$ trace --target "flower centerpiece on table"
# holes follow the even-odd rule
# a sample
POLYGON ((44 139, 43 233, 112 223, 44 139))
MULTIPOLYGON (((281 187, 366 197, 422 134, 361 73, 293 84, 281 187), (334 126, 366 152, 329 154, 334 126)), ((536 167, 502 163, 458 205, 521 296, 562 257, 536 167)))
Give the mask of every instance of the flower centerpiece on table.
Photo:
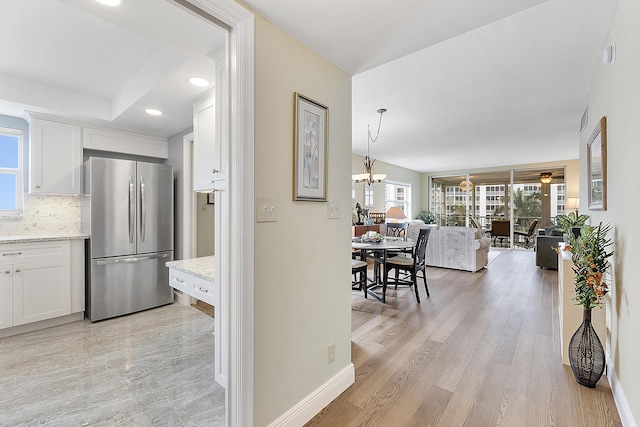
POLYGON ((373 231, 368 231, 361 236, 361 241, 364 242, 377 243, 381 242, 384 238, 380 233, 373 231))

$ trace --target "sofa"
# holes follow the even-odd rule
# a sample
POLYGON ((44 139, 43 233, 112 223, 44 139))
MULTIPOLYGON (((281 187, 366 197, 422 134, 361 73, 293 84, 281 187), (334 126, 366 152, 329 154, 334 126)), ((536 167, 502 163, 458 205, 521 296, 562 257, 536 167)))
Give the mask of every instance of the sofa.
POLYGON ((488 255, 491 243, 491 239, 487 237, 482 237, 480 229, 466 227, 425 225, 421 220, 409 221, 407 229, 407 238, 415 239, 421 228, 432 227, 427 246, 426 255, 426 265, 431 266, 449 268, 475 272, 488 265, 488 255))

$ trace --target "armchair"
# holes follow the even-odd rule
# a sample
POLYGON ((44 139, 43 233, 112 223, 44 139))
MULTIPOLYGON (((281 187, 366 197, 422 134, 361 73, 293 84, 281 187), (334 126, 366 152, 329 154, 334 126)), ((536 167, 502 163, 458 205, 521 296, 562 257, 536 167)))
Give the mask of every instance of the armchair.
POLYGON ((553 226, 544 230, 539 230, 535 247, 536 257, 536 267, 558 270, 558 256, 553 248, 558 248, 558 243, 562 242, 564 238, 561 231, 553 226))

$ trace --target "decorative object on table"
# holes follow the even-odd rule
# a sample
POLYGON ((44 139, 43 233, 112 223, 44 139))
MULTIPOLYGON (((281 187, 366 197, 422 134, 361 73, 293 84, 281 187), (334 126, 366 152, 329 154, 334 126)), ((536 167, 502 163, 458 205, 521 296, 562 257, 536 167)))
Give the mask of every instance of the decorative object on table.
POLYGON ((432 212, 428 211, 421 211, 416 217, 415 219, 420 220, 421 220, 426 224, 436 224, 436 220, 435 216, 432 212))
POLYGON ((360 204, 356 203, 353 213, 354 219, 355 217, 355 221, 354 223, 352 219, 353 225, 360 225, 364 224, 364 218, 363 209, 362 209, 360 204))
POLYGON ((378 243, 382 241, 383 241, 384 237, 380 233, 373 231, 368 231, 361 236, 361 240, 362 242, 373 243, 378 243))
POLYGON ((582 226, 580 236, 569 235, 569 244, 565 249, 570 251, 575 275, 575 284, 576 302, 583 307, 583 322, 572 337, 569 343, 568 354, 571 367, 577 382, 582 385, 593 388, 604 372, 605 362, 605 356, 603 347, 591 323, 591 310, 597 307, 602 308, 604 304, 604 297, 609 290, 609 286, 604 280, 604 275, 610 264, 607 259, 613 255, 614 251, 608 251, 608 247, 612 245, 612 241, 606 237, 611 228, 601 223, 597 226, 582 226))
POLYGON ((405 219, 406 217, 405 213, 398 207, 394 206, 390 208, 389 208, 385 214, 386 219, 392 220, 389 222, 400 222, 397 220, 405 219))
POLYGON ((328 107, 296 92, 295 96, 294 145, 294 191, 293 200, 302 201, 327 201, 327 164, 328 142, 328 107))
POLYGON ((375 143, 379 137, 382 118, 382 116, 387 110, 383 108, 376 110, 380 114, 378 127, 375 138, 372 136, 369 125, 367 126, 368 130, 367 149, 367 154, 363 160, 364 173, 352 175, 352 179, 357 183, 364 182, 370 185, 375 182, 382 182, 386 179, 386 174, 374 174, 373 169, 373 164, 375 163, 375 159, 371 158, 370 153, 370 143, 375 143))
POLYGON ((588 208, 591 210, 606 210, 606 168, 606 151, 607 140, 606 117, 602 117, 596 126, 591 136, 587 145, 587 176, 588 208))
POLYGON ((370 218, 374 219, 374 223, 376 224, 380 224, 385 222, 385 215, 384 213, 376 212, 372 212, 369 214, 370 218))

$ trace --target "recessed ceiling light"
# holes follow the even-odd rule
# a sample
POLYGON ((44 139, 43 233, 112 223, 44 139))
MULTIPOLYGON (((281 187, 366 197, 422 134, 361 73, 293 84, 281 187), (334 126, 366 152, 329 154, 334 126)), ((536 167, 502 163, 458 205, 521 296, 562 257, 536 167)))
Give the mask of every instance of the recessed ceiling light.
POLYGON ((95 0, 98 2, 104 5, 109 6, 118 6, 121 4, 121 0, 95 0))
POLYGON ((154 109, 146 109, 145 112, 150 115, 157 116, 163 115, 162 114, 162 112, 158 110, 154 109))
POLYGON ((199 87, 205 87, 209 85, 209 81, 203 78, 199 77, 193 77, 189 79, 189 82, 193 85, 199 87))

